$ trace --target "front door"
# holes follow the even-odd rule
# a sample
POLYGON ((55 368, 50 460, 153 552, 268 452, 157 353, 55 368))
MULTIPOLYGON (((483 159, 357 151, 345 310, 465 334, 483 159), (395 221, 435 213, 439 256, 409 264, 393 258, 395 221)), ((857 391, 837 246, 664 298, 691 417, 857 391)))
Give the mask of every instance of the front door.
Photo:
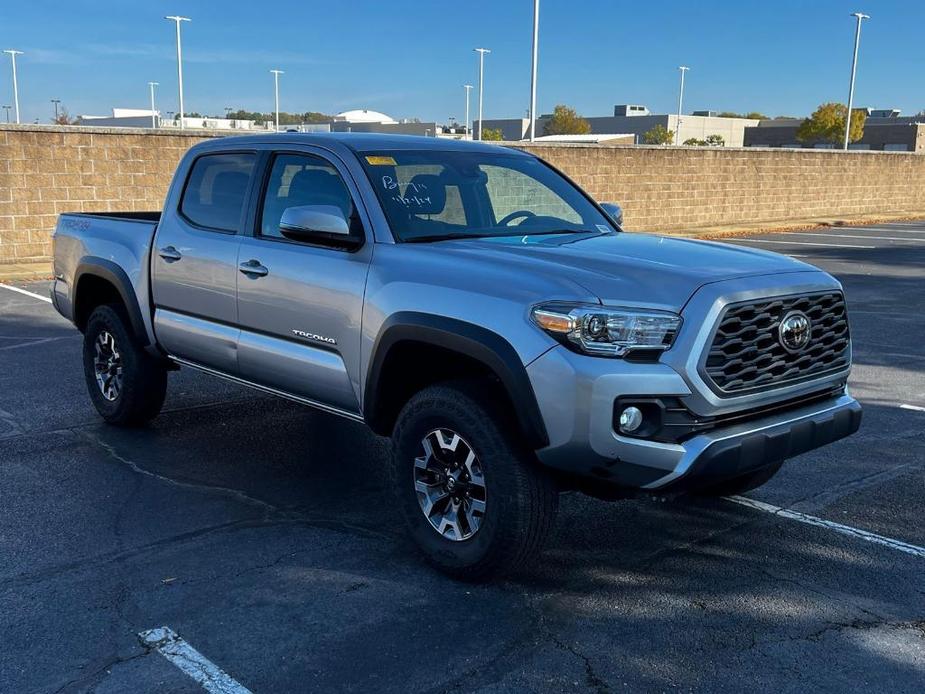
POLYGON ((331 159, 309 152, 279 153, 272 155, 257 209, 255 229, 242 238, 237 262, 245 271, 238 273, 239 371, 244 379, 350 414, 359 414, 359 364, 361 323, 364 293, 372 247, 354 202, 357 193, 345 170, 339 169, 331 159), (280 232, 280 219, 285 208, 310 205, 334 205, 350 220, 354 244, 333 243, 325 238, 294 240, 280 232))
POLYGON ((155 308, 154 327, 159 344, 171 355, 232 375, 237 371, 236 347, 238 338, 236 292, 239 271, 237 259, 246 200, 256 165, 257 156, 254 152, 205 154, 195 159, 189 168, 181 195, 172 195, 159 222, 152 250, 152 294, 155 308))

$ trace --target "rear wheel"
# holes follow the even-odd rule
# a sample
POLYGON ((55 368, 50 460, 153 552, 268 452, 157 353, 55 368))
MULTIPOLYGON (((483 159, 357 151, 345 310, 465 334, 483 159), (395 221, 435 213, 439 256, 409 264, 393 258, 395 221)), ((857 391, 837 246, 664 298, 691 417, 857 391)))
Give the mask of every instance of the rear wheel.
POLYGON ((553 480, 512 432, 517 431, 494 405, 490 391, 463 384, 429 386, 411 398, 400 414, 392 438, 391 476, 394 493, 410 534, 430 563, 452 576, 468 580, 483 579, 523 565, 538 554, 554 522, 559 496, 553 480))
POLYGON ((144 351, 128 327, 128 322, 120 306, 105 305, 96 308, 89 318, 84 335, 83 358, 85 377, 90 397, 99 414, 109 423, 121 426, 139 426, 159 414, 166 393, 167 373, 163 365, 144 351))
POLYGON ((738 495, 756 489, 770 480, 780 469, 785 461, 779 461, 750 473, 724 481, 716 485, 708 487, 698 491, 699 495, 716 497, 738 495))

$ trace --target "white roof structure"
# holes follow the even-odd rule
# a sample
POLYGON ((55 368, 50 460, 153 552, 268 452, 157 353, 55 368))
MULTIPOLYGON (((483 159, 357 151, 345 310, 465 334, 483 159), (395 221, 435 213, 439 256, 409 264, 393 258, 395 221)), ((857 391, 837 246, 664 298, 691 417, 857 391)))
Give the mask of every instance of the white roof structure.
POLYGON ((539 136, 534 139, 538 142, 557 142, 590 143, 594 144, 614 139, 631 138, 635 136, 632 134, 625 134, 621 133, 609 134, 597 134, 589 133, 587 134, 573 134, 549 135, 539 136))
POLYGON ((387 115, 380 112, 364 109, 357 109, 340 113, 334 116, 334 121, 342 121, 354 123, 397 123, 397 121, 387 115))

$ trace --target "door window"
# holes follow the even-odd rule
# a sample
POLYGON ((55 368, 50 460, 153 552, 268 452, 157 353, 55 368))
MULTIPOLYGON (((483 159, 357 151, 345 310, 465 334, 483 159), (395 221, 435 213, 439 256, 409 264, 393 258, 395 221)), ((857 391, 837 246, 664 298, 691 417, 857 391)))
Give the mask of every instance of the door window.
POLYGON ((235 232, 239 229, 246 196, 255 165, 256 157, 253 153, 229 153, 201 156, 195 161, 190 172, 180 205, 181 214, 195 225, 222 231, 235 232))
MULTIPOLYGON (((284 238, 280 230, 280 221, 283 213, 287 208, 314 205, 328 205, 338 207, 349 221, 354 219, 354 205, 348 189, 336 168, 323 158, 311 155, 295 154, 279 154, 273 161, 262 207, 260 233, 263 237, 284 238)), ((351 222, 351 229, 356 225, 351 222)))

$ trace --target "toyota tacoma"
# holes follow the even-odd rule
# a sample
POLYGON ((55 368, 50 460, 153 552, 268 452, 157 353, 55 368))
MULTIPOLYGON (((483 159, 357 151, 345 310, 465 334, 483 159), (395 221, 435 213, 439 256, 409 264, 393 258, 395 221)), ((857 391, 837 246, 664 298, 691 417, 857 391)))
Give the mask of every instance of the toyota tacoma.
POLYGON ((411 536, 430 562, 451 575, 474 580, 515 568, 538 553, 553 523, 561 490, 578 490, 607 499, 688 494, 728 495, 748 491, 770 479, 786 459, 850 435, 860 427, 861 408, 846 390, 852 354, 845 300, 839 281, 810 265, 778 254, 717 243, 624 232, 618 205, 600 204, 548 163, 524 151, 478 143, 373 134, 281 134, 219 138, 192 147, 179 164, 161 212, 61 215, 54 236, 53 305, 83 333, 83 363, 89 395, 103 420, 118 426, 139 426, 159 414, 170 370, 189 367, 365 424, 392 442, 388 479, 411 536))

